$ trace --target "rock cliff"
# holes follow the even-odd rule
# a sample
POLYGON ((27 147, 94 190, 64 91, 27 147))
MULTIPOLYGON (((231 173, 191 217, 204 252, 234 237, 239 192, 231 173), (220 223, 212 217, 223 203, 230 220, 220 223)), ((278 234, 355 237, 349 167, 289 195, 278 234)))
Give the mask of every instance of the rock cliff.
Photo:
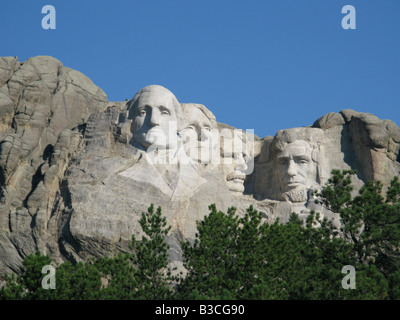
POLYGON ((208 213, 208 206, 214 202, 221 211, 234 205, 241 214, 251 205, 263 212, 266 221, 286 220, 292 211, 304 218, 313 207, 340 224, 339 217, 323 208, 316 207, 312 193, 325 184, 332 169, 358 169, 358 174, 354 181, 357 186, 368 180, 381 180, 386 186, 400 171, 400 129, 393 121, 379 119, 373 115, 349 110, 326 114, 308 127, 281 130, 273 137, 260 138, 253 134, 218 122, 214 115, 202 104, 182 103, 167 89, 160 86, 151 86, 141 89, 129 102, 109 102, 105 93, 82 73, 63 66, 58 60, 47 56, 37 56, 22 63, 11 57, 0 57, 0 272, 17 271, 24 257, 38 250, 49 255, 58 263, 66 260, 79 261, 89 257, 107 255, 126 250, 133 234, 140 238, 141 230, 138 222, 141 214, 152 203, 163 208, 163 212, 172 228, 168 240, 171 246, 171 263, 181 265, 179 240, 193 238, 196 230, 196 222, 208 213))

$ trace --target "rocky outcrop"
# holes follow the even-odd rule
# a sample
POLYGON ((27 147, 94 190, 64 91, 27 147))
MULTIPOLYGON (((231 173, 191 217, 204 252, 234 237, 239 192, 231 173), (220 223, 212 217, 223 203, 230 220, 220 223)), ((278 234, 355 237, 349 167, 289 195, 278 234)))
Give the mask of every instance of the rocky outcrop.
POLYGON ((16 270, 22 258, 38 249, 47 253, 58 246, 54 235, 55 225, 51 224, 53 202, 60 191, 59 184, 70 161, 81 142, 88 117, 96 111, 105 109, 108 102, 106 94, 84 75, 77 71, 63 66, 61 62, 51 57, 40 56, 29 59, 23 63, 12 57, 0 58, 0 184, 1 188, 0 219, 0 270, 16 270))
POLYGON ((348 161, 352 167, 359 171, 362 180, 381 180, 386 186, 393 177, 398 174, 398 168, 400 141, 400 129, 392 120, 382 120, 372 114, 357 112, 353 110, 343 110, 339 113, 331 113, 321 118, 315 122, 313 126, 326 130, 332 127, 343 125, 343 130, 341 145, 346 144, 349 149, 348 156, 352 154, 354 158, 348 161))
POLYGON ((265 219, 271 222, 278 218, 285 222, 293 211, 304 217, 314 208, 336 223, 341 223, 335 214, 315 205, 313 191, 322 187, 329 177, 332 169, 357 169, 356 187, 369 180, 381 180, 386 186, 399 172, 400 129, 393 121, 379 119, 373 115, 349 110, 324 115, 311 126, 281 130, 273 137, 259 138, 255 135, 219 122, 204 105, 193 103, 182 103, 168 90, 159 86, 150 86, 140 90, 129 102, 108 102, 106 94, 82 73, 63 66, 59 61, 51 57, 39 56, 22 63, 13 57, 0 58, 0 272, 17 271, 24 257, 37 250, 50 255, 55 262, 84 260, 89 257, 107 255, 126 250, 133 234, 140 239, 141 233, 139 222, 141 214, 152 203, 163 208, 163 212, 172 228, 167 240, 171 246, 171 264, 181 265, 179 241, 183 239, 193 239, 196 229, 196 222, 208 214, 208 206, 214 202, 223 211, 234 205, 240 215, 251 205, 262 212, 265 219), (163 139, 162 133, 171 123, 176 128, 172 137, 178 140, 163 139))

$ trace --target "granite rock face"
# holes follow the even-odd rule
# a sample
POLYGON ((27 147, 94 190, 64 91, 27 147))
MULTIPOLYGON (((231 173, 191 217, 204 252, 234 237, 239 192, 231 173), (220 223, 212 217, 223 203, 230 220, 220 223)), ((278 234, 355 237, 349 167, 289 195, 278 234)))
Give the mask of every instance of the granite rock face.
POLYGON ((82 73, 63 66, 61 62, 51 57, 37 56, 22 63, 11 57, 0 58, 0 183, 1 189, 0 200, 0 270, 15 270, 25 256, 39 249, 44 252, 58 251, 57 238, 57 221, 51 221, 53 204, 60 192, 60 182, 70 161, 81 142, 88 117, 96 111, 105 109, 108 102, 107 95, 82 73))
POLYGON ((240 130, 219 122, 204 105, 195 103, 180 103, 171 91, 160 86, 152 85, 139 90, 129 102, 108 102, 106 94, 84 75, 63 65, 55 58, 39 56, 22 63, 10 57, 0 59, 0 272, 17 271, 24 257, 38 250, 51 256, 56 262, 84 260, 89 257, 107 255, 126 250, 133 234, 140 239, 142 232, 139 223, 140 215, 152 204, 162 207, 163 212, 172 228, 169 237, 171 264, 181 266, 179 240, 193 239, 196 231, 196 222, 209 213, 208 206, 214 202, 218 209, 225 211, 234 205, 240 215, 251 205, 263 212, 265 220, 272 222, 277 218, 285 222, 292 211, 305 218, 311 209, 316 209, 339 225, 339 217, 314 203, 313 191, 322 187, 326 183, 332 169, 357 169, 356 187, 369 180, 381 180, 386 186, 399 172, 400 129, 393 121, 379 119, 373 115, 349 110, 324 115, 311 126, 281 130, 273 137, 258 138, 253 132, 240 130))

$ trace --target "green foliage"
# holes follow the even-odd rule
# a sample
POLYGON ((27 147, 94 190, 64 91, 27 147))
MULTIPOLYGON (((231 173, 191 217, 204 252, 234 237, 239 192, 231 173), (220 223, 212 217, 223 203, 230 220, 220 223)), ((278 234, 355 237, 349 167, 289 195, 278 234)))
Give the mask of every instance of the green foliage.
POLYGON ((56 289, 54 290, 48 289, 47 291, 51 299, 72 300, 94 300, 100 298, 101 278, 100 273, 96 267, 90 262, 85 263, 81 262, 74 265, 67 261, 59 266, 56 271, 56 289))
POLYGON ((385 300, 389 298, 389 284, 382 273, 378 271, 374 265, 364 265, 357 268, 356 279, 356 286, 355 290, 346 290, 345 297, 346 295, 346 299, 367 300, 385 300))
POLYGON ((378 182, 368 182, 362 187, 357 196, 352 196, 353 189, 351 177, 357 172, 350 170, 341 171, 333 170, 331 178, 319 194, 319 202, 330 210, 340 215, 342 226, 339 230, 330 222, 325 219, 320 220, 319 214, 312 211, 304 226, 294 213, 290 218, 289 223, 283 224, 276 222, 270 225, 261 223, 261 215, 250 207, 243 219, 235 215, 235 209, 231 208, 227 214, 217 211, 215 205, 210 206, 211 213, 198 226, 198 233, 193 244, 186 241, 183 245, 185 266, 188 270, 188 275, 180 284, 178 293, 179 297, 221 299, 231 298, 238 299, 392 299, 399 297, 400 274, 399 270, 400 218, 400 184, 397 177, 391 182, 386 194, 386 200, 382 195, 382 184, 378 182), (356 268, 357 290, 344 290, 340 284, 345 275, 340 271, 344 265, 352 265, 356 268))
POLYGON ((262 214, 250 207, 244 217, 240 218, 235 214, 235 208, 229 209, 227 214, 217 211, 215 205, 210 205, 211 214, 198 224, 198 234, 193 244, 186 242, 182 244, 184 252, 184 264, 188 271, 187 277, 183 279, 178 289, 178 297, 196 299, 337 299, 342 298, 338 289, 343 277, 341 270, 342 266, 348 263, 347 254, 350 249, 345 240, 337 236, 332 237, 334 226, 326 220, 319 221, 320 227, 316 228, 313 226, 317 221, 313 214, 309 219, 307 226, 303 227, 297 216, 293 214, 288 224, 275 223, 270 225, 262 222, 262 214))
POLYGON ((46 265, 50 265, 51 261, 50 257, 46 255, 41 255, 39 251, 26 257, 21 267, 21 275, 16 277, 13 273, 11 276, 6 275, 6 286, 0 289, 0 299, 47 299, 48 297, 47 290, 42 288, 42 280, 44 276, 42 273, 42 268, 46 265))
POLYGON ((22 299, 24 295, 24 288, 18 282, 18 280, 14 273, 10 275, 6 274, 5 277, 5 284, 0 290, 0 300, 11 300, 22 299))
POLYGON ((109 300, 116 299, 120 300, 135 299, 137 296, 136 291, 137 293, 138 282, 135 276, 135 268, 130 261, 130 253, 124 254, 120 253, 116 256, 111 258, 107 257, 100 258, 94 263, 102 275, 102 279, 104 283, 101 290, 101 294, 100 298, 109 300))
POLYGON ((192 246, 189 241, 182 244, 184 255, 184 265, 188 271, 188 273, 180 290, 183 296, 189 295, 189 297, 198 298, 210 297, 211 298, 226 298, 226 290, 230 291, 236 289, 240 284, 236 268, 238 246, 237 242, 239 230, 238 225, 240 220, 235 215, 235 208, 230 208, 227 215, 220 211, 217 211, 215 205, 210 206, 211 213, 207 216, 198 225, 198 233, 192 246))
POLYGON ((374 182, 369 181, 360 189, 359 193, 356 197, 352 198, 350 185, 351 181, 351 175, 356 173, 353 171, 344 171, 341 173, 337 171, 332 171, 333 176, 328 182, 328 184, 319 195, 325 205, 334 212, 339 213, 341 218, 343 236, 350 241, 353 245, 357 260, 360 265, 369 264, 374 264, 387 280, 391 274, 399 270, 400 264, 400 254, 399 250, 400 242, 400 184, 397 176, 393 179, 386 193, 386 201, 382 194, 383 185, 380 181, 374 182))
POLYGON ((389 293, 390 299, 396 300, 400 300, 400 270, 395 271, 397 272, 392 273, 389 277, 389 293))
POLYGON ((153 203, 149 208, 147 213, 142 213, 142 217, 140 220, 140 224, 145 234, 142 238, 140 242, 136 240, 133 234, 131 248, 136 253, 129 258, 136 267, 136 279, 139 284, 138 289, 138 298, 143 299, 166 299, 170 298, 171 292, 169 285, 173 278, 171 275, 171 271, 168 267, 168 256, 167 251, 170 247, 166 244, 165 239, 171 227, 167 227, 166 217, 162 217, 161 206, 155 212, 153 203))

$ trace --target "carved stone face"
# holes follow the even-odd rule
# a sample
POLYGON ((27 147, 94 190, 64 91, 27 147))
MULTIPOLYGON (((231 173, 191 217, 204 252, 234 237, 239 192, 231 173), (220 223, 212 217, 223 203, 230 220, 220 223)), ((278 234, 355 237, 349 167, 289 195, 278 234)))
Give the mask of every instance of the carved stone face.
POLYGON ((243 193, 244 189, 244 184, 246 176, 245 172, 247 171, 246 156, 245 147, 243 141, 239 137, 235 135, 232 139, 226 139, 223 144, 225 150, 221 150, 222 162, 222 167, 226 180, 227 185, 230 191, 236 192, 243 193))
POLYGON ((175 149, 177 145, 177 117, 173 102, 173 97, 172 93, 162 87, 156 86, 148 90, 141 93, 136 103, 133 112, 132 132, 134 141, 138 143, 146 149, 151 146, 156 148, 165 149, 175 149))
POLYGON ((211 122, 208 118, 199 108, 195 107, 187 107, 184 112, 186 117, 188 121, 188 125, 183 131, 182 135, 185 142, 185 151, 194 161, 199 162, 206 163, 210 162, 212 154, 212 150, 214 142, 211 122))
POLYGON ((281 190, 283 192, 292 192, 298 190, 303 190, 310 187, 316 183, 316 165, 312 158, 312 147, 305 141, 301 140, 297 140, 287 145, 284 150, 277 154, 277 166, 278 174, 281 190))

